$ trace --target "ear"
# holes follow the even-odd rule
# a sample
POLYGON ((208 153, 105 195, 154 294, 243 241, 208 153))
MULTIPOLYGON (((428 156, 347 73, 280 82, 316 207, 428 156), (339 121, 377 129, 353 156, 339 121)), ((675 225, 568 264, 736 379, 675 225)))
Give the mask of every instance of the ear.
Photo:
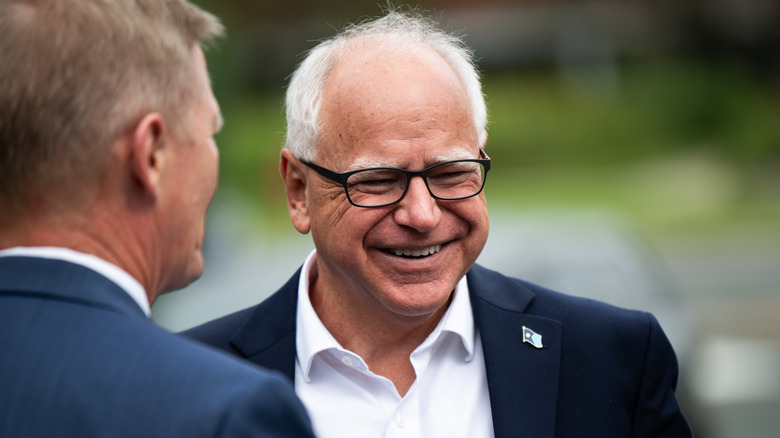
POLYGON ((132 134, 130 153, 130 163, 131 175, 143 193, 143 196, 152 199, 156 198, 159 194, 163 168, 165 163, 164 148, 167 134, 165 121, 160 113, 148 113, 136 125, 132 134))
POLYGON ((289 214, 292 222, 297 231, 303 234, 307 234, 310 230, 310 219, 308 213, 306 194, 306 181, 303 166, 303 164, 286 148, 281 151, 280 171, 285 187, 289 214))

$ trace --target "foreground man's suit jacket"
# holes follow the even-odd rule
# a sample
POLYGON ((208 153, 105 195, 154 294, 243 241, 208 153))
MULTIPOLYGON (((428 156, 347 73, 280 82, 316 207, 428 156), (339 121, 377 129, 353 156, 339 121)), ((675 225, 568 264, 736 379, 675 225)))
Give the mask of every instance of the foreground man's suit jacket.
MULTIPOLYGON (((474 316, 483 344, 495 434, 496 438, 535 437, 688 437, 693 435, 675 397, 678 367, 674 351, 655 318, 648 313, 625 310, 590 300, 563 295, 475 265, 467 276, 474 316), (538 349, 523 341, 523 325, 541 335, 544 348, 538 349)), ((295 317, 300 270, 280 290, 260 304, 188 330, 184 334, 264 366, 280 370, 293 381, 296 351, 295 317)))
POLYGON ((253 366, 169 333, 155 326, 125 291, 96 272, 69 262, 29 257, 0 257, 0 437, 42 437, 311 437, 311 427, 291 385, 281 376, 258 370, 253 366))

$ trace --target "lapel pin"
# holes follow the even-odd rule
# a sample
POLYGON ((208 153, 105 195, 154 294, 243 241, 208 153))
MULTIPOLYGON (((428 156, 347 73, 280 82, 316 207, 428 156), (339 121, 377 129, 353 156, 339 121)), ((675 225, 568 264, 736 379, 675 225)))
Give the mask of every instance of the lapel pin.
POLYGON ((535 347, 540 349, 543 348, 542 339, 542 335, 536 333, 532 330, 524 326, 522 327, 523 335, 523 343, 529 343, 535 347))

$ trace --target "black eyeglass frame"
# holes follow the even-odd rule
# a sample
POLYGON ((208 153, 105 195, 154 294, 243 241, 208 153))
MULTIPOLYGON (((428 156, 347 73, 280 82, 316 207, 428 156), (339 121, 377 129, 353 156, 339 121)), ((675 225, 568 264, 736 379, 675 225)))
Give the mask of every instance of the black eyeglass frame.
POLYGON ((333 171, 304 160, 298 160, 312 169, 325 178, 343 185, 347 198, 351 205, 361 208, 379 208, 395 204, 401 201, 404 197, 410 184, 411 178, 418 176, 423 178, 430 195, 435 199, 444 200, 458 200, 467 199, 479 195, 484 189, 491 161, 483 149, 480 149, 480 156, 484 158, 474 159, 464 159, 441 162, 433 165, 421 170, 413 171, 398 168, 386 167, 382 167, 366 168, 340 173, 333 171), (355 203, 350 197, 347 182, 348 178, 352 175, 361 172, 371 170, 391 170, 403 173, 406 177, 406 182, 403 192, 398 199, 392 202, 378 205, 366 206, 355 203), (433 169, 441 166, 461 162, 473 162, 481 164, 484 168, 484 173, 481 188, 475 193, 468 196, 452 198, 440 197, 434 194, 431 190, 428 184, 427 174, 433 169))

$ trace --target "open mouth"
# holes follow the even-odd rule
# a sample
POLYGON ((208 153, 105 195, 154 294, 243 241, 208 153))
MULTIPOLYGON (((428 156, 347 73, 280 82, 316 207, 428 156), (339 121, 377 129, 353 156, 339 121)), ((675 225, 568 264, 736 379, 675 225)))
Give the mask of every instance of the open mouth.
POLYGON ((397 256, 408 258, 420 258, 429 256, 436 253, 441 250, 441 245, 437 244, 427 248, 419 249, 390 249, 389 252, 397 256))

